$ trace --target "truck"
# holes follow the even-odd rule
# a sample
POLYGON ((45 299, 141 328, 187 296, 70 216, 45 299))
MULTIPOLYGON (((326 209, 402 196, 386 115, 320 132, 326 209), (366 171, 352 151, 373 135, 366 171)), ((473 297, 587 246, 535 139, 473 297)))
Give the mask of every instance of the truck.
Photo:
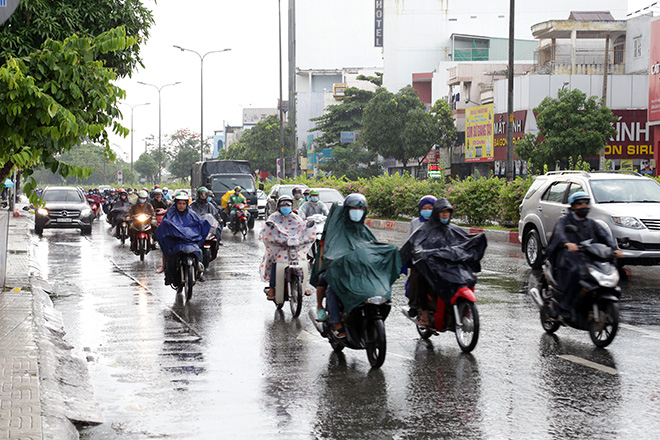
MULTIPOLYGON (((258 216, 257 197, 257 187, 249 161, 245 160, 207 160, 194 163, 191 170, 191 184, 193 192, 199 187, 204 186, 213 191, 215 201, 220 204, 222 196, 228 191, 233 191, 236 186, 240 186, 242 190, 241 192, 247 200, 250 217, 248 225, 249 229, 253 229, 255 220, 258 216)), ((263 189, 263 184, 259 184, 259 189, 263 189)))

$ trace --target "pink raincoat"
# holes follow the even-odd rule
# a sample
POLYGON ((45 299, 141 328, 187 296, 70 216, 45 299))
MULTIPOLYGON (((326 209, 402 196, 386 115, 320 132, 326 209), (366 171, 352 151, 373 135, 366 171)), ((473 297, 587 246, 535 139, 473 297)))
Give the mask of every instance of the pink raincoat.
POLYGON ((288 251, 289 247, 295 247, 300 264, 307 264, 306 255, 315 239, 317 229, 313 226, 308 229, 306 220, 293 213, 286 217, 278 211, 270 215, 261 232, 259 237, 266 247, 266 251, 260 266, 260 273, 264 281, 269 282, 272 263, 282 263, 288 261, 288 251))

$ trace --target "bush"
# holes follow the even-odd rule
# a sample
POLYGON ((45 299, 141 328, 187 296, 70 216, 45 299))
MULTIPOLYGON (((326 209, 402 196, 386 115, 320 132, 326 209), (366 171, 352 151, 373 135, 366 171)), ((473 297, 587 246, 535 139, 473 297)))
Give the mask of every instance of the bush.
POLYGON ((460 217, 464 217, 467 223, 471 225, 483 225, 498 220, 498 216, 500 211, 500 193, 506 181, 493 177, 476 179, 471 176, 464 180, 452 180, 446 194, 455 209, 454 216, 460 217))
POLYGON ((535 179, 531 177, 524 178, 518 177, 515 180, 503 186, 501 192, 501 207, 499 215, 499 222, 504 225, 516 225, 520 219, 520 215, 519 208, 526 193, 535 179))

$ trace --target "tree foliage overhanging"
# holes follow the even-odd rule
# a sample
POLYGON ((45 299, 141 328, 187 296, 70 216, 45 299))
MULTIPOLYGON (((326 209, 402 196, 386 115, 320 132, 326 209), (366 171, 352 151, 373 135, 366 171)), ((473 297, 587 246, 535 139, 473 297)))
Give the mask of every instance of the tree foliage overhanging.
POLYGON ((575 159, 579 156, 584 158, 596 156, 610 138, 616 134, 616 129, 612 126, 617 120, 610 109, 604 106, 603 101, 595 96, 588 97, 578 89, 560 91, 557 98, 546 97, 535 110, 539 134, 528 134, 517 143, 515 150, 522 160, 531 162, 535 171, 542 171, 545 164, 550 169, 554 169, 557 162, 566 161, 571 157, 575 159))

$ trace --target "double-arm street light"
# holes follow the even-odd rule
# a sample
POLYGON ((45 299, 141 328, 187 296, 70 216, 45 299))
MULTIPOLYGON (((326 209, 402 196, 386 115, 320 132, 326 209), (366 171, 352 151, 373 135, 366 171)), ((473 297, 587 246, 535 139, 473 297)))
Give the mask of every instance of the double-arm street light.
POLYGON ((133 121, 134 123, 133 114, 134 108, 141 106, 151 105, 149 104, 151 103, 144 103, 132 105, 122 102, 121 104, 128 106, 131 110, 131 129, 130 127, 131 135, 131 154, 130 158, 131 162, 131 173, 133 173, 133 161, 134 163, 133 156, 133 138, 134 128, 133 121))
POLYGON ((200 140, 200 161, 203 161, 203 137, 204 117, 203 94, 203 64, 204 58, 208 55, 212 53, 217 53, 229 51, 232 49, 228 48, 221 50, 210 51, 202 55, 196 51, 189 49, 176 45, 172 46, 182 51, 192 52, 196 54, 200 59, 200 109, 201 117, 200 140))
POLYGON ((159 167, 158 172, 158 181, 160 184, 161 178, 161 168, 162 164, 161 162, 162 158, 161 139, 161 90, 166 87, 176 85, 181 83, 177 82, 163 85, 159 87, 159 86, 152 84, 139 81, 138 80, 138 84, 154 87, 158 90, 158 101, 159 123, 159 158, 158 163, 159 167))

